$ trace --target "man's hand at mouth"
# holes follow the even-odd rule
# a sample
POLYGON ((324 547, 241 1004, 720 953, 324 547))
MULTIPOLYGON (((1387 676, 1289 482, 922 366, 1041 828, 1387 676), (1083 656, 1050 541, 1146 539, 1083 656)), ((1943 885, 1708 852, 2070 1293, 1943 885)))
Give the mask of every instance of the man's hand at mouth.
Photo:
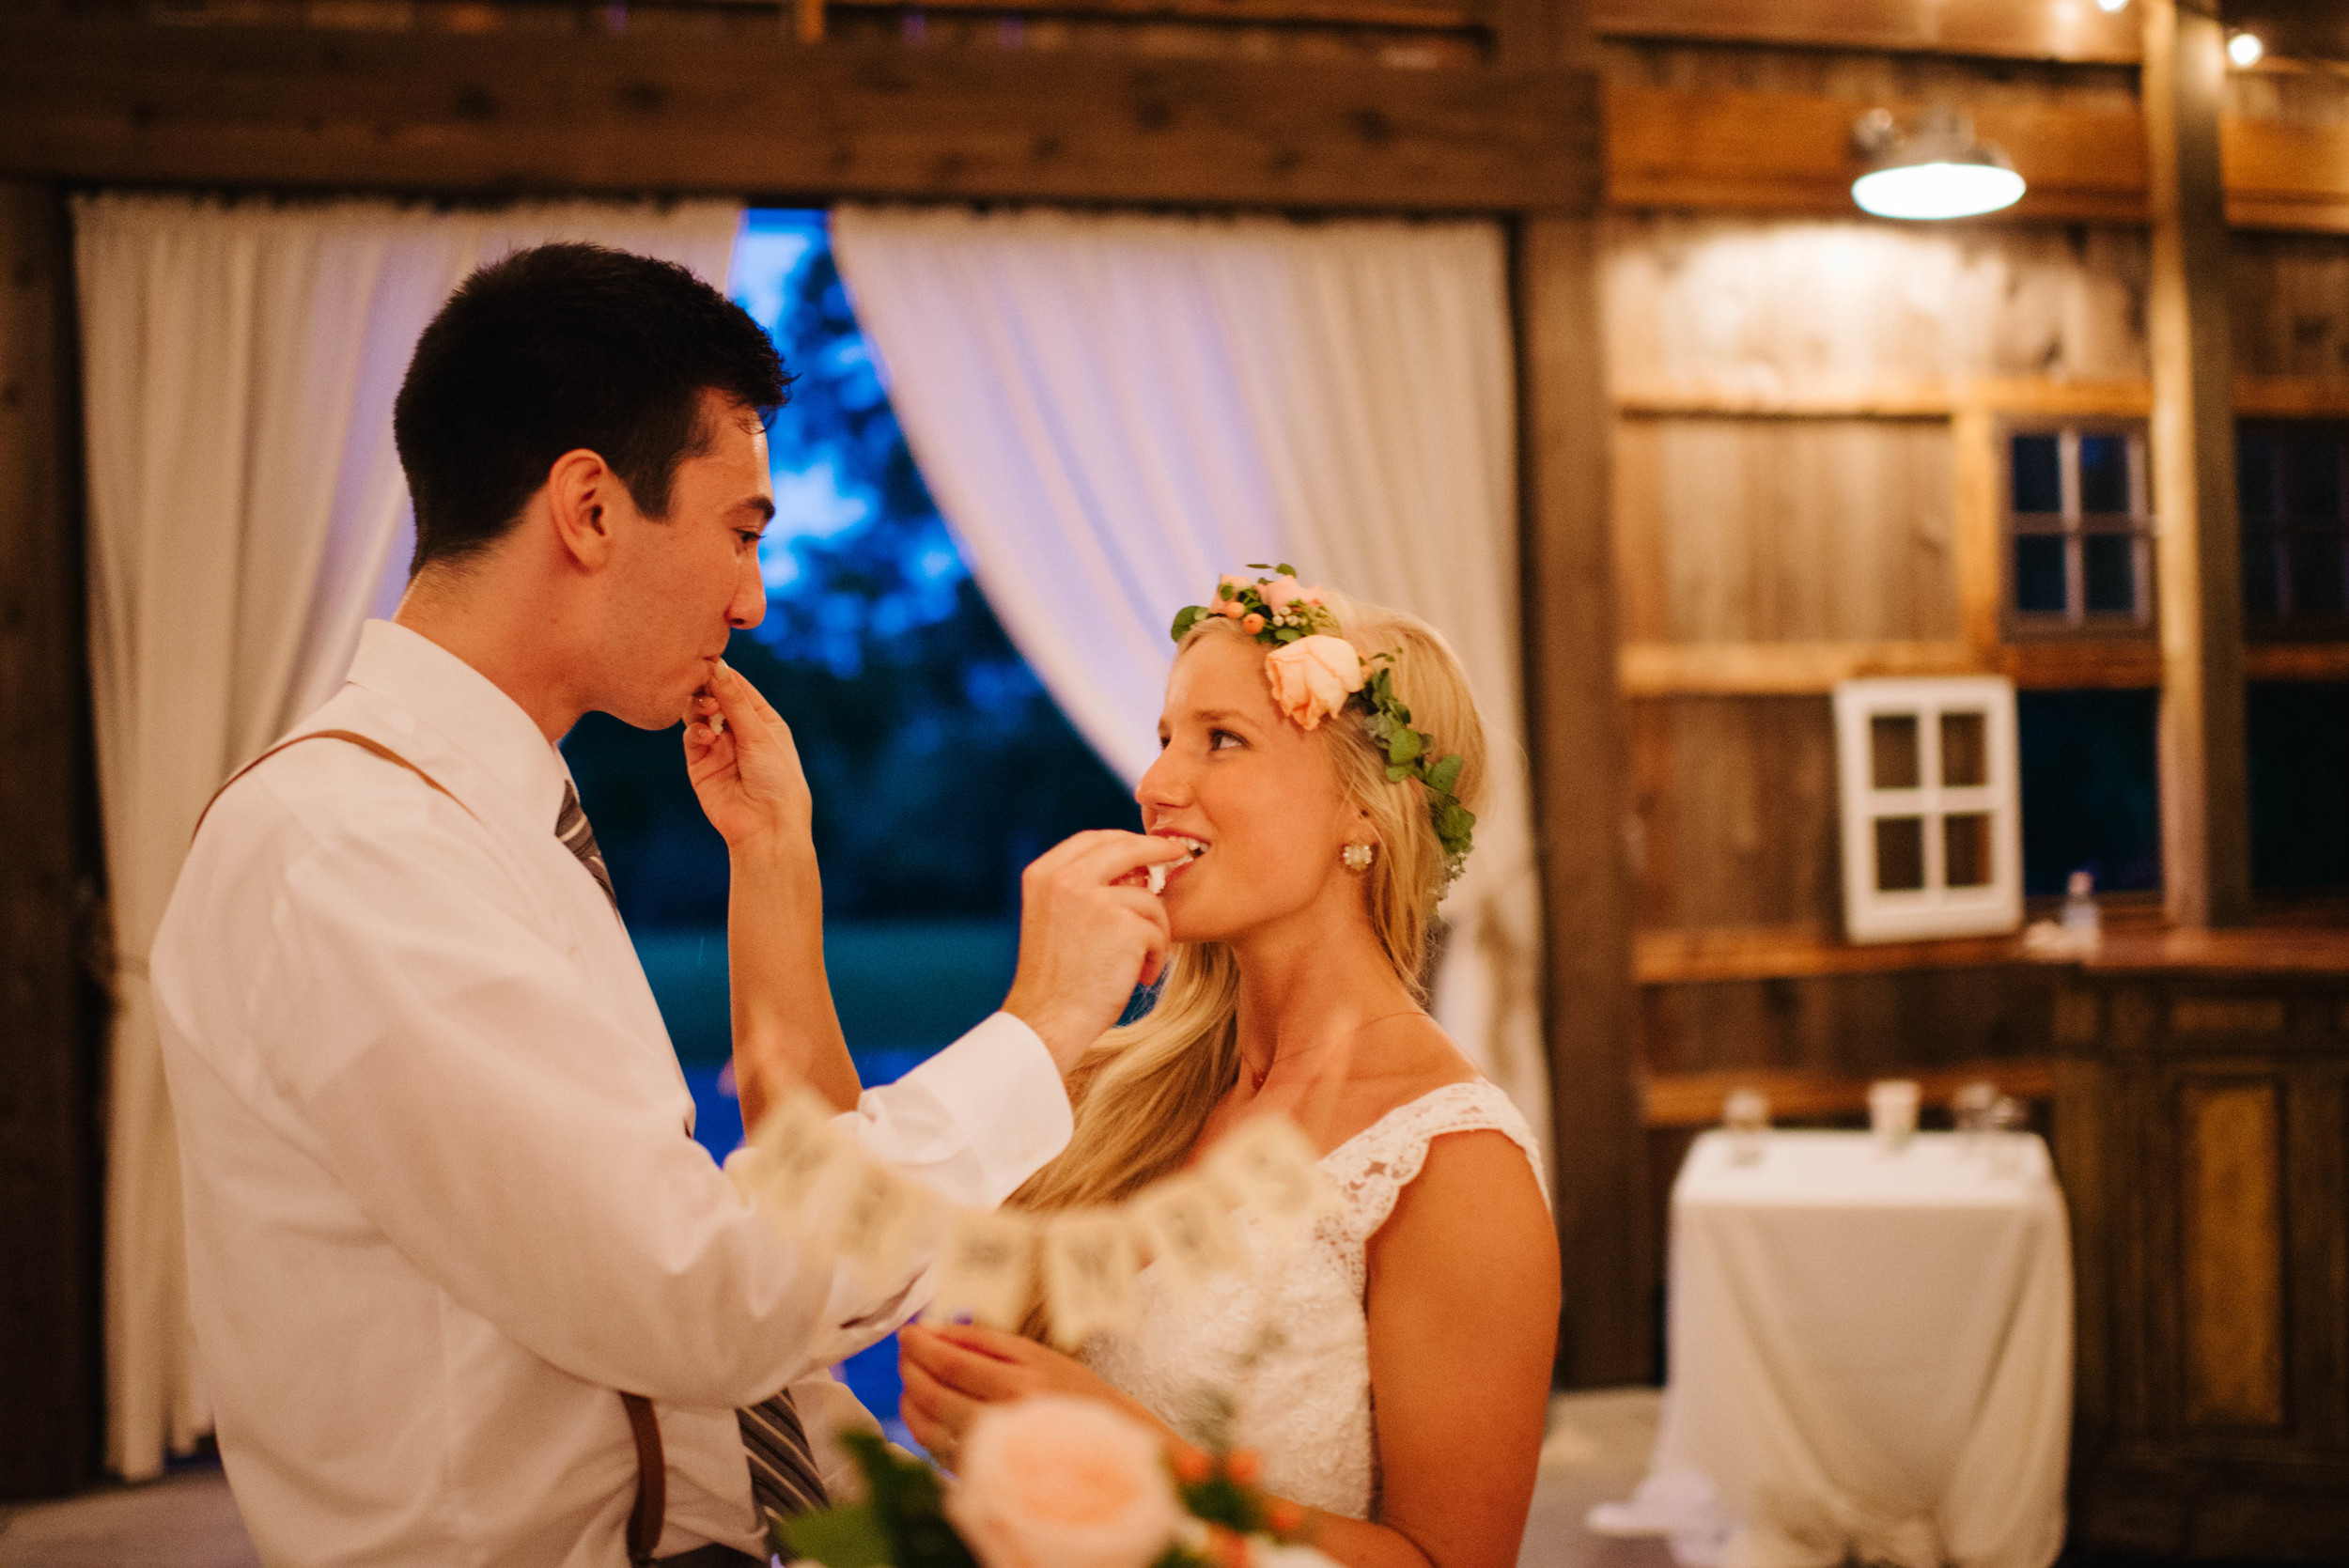
POLYGON ((811 845, 812 804, 809 790, 791 731, 753 685, 720 660, 711 660, 708 684, 692 697, 686 718, 683 741, 689 776, 705 813, 734 852, 780 846, 811 845))

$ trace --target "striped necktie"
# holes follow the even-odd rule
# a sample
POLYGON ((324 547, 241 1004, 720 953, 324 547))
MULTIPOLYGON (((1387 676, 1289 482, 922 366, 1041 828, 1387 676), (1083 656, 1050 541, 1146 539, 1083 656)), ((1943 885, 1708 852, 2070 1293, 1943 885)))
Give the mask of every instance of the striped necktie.
MULTIPOLYGON (((805 1431, 787 1389, 737 1414, 748 1462, 754 1499, 763 1523, 769 1516, 787 1517, 826 1506, 828 1499, 805 1431)), ((567 780, 556 829, 557 838, 582 862, 617 911, 616 896, 607 868, 573 784, 567 780)))
POLYGON ((738 1410, 738 1421, 749 1463, 753 1497, 763 1523, 770 1517, 786 1518, 826 1506, 829 1498, 814 1461, 808 1439, 787 1388, 755 1405, 738 1410))
POLYGON ((583 864, 617 912, 616 894, 604 860, 572 783, 567 779, 555 831, 557 837, 583 864))

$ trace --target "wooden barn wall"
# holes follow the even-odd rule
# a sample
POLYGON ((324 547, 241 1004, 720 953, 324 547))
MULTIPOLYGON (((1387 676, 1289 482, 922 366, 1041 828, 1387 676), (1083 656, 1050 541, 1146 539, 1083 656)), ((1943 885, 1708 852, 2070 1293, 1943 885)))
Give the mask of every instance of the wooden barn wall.
POLYGON ((2150 260, 2142 231, 2084 227, 1917 229, 1863 220, 1758 219, 1726 215, 1623 213, 1612 216, 1605 271, 1610 371, 1620 396, 1657 387, 1787 395, 1987 376, 2089 380, 2142 379, 2150 369, 2142 322, 2150 260))
MULTIPOLYGON (((2043 1131, 2053 1123, 2055 978, 1998 942, 1919 944, 1906 951, 1844 947, 1833 736, 1824 681, 1797 692, 1709 690, 1688 674, 1758 667, 1757 654, 1867 646, 1974 659, 1984 633, 1966 582, 1965 551, 1997 416, 1980 395, 2046 406, 2144 403, 2152 368, 2145 325, 2151 265, 2146 231, 2131 223, 1906 226, 1862 220, 1621 208, 1608 215, 1603 275, 1608 372, 1617 409, 1612 464, 1618 592, 1629 713, 1641 1064, 1646 1076, 1650 1254, 1665 1256, 1666 1194, 1691 1139, 1733 1084, 1764 1086, 1785 1122, 1855 1124, 1868 1079, 1916 1075, 1937 1094, 1980 1072, 2029 1100, 2043 1131)), ((1791 49, 1614 44, 1607 52, 1610 83, 1677 89, 1804 93, 1844 99, 2136 111, 2133 70, 1791 49)), ((2233 235, 2234 349, 2238 378, 2263 379, 2270 407, 2341 406, 2349 396, 2349 239, 2242 230, 2233 235)), ((2232 111, 2312 128, 2349 120, 2349 83, 2313 76, 2234 75, 2232 111)), ((2125 678, 2111 645, 2023 684, 2155 678, 2151 645, 2125 678)))
POLYGON ((2306 378, 2349 386, 2349 241, 2328 235, 2236 234, 2233 241, 2231 339, 2239 375, 2306 378))
MULTIPOLYGON (((1480 3, 1382 4, 1375 0, 1294 5, 1276 0, 1230 0, 1131 7, 1079 0, 1016 9, 957 4, 914 8, 886 0, 832 0, 822 10, 822 37, 832 42, 893 42, 924 49, 1106 52, 1162 58, 1355 61, 1411 69, 1462 68, 1489 63, 1495 53, 1493 6, 1480 3)), ((738 0, 655 0, 621 6, 521 0, 67 0, 57 8, 68 15, 134 16, 173 25, 296 26, 377 31, 513 32, 552 36, 622 32, 650 39, 770 38, 797 30, 799 6, 738 0)))
POLYGON ((1615 504, 1624 636, 1638 643, 1759 643, 1950 639, 1957 634, 1957 605, 1951 561, 1952 450, 1946 422, 1843 419, 1650 418, 1625 421, 1617 434, 1615 504))
MULTIPOLYGON (((1617 390, 1655 397, 1793 399, 1981 377, 2119 381, 2145 376, 2146 244, 2139 232, 2077 228, 1917 231, 1864 223, 1623 213, 1611 219, 1605 278, 1610 373, 1617 390)), ((1772 417, 1639 413, 1619 418, 1615 442, 1616 538, 1625 642, 1673 644, 1946 641, 1960 635, 1952 534, 1954 479, 1950 420, 1908 417, 1772 417)), ((1826 697, 1674 695, 1633 702, 1642 930, 1799 925, 1828 933, 1839 920, 1832 751, 1826 697)))

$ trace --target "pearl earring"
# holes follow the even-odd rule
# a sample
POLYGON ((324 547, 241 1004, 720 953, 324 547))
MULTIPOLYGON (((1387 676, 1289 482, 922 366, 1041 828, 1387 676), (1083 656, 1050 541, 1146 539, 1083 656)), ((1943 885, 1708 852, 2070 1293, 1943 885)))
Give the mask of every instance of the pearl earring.
POLYGON ((1341 852, 1342 863, 1351 870, 1359 873, 1365 871, 1371 866, 1375 854, 1375 846, 1367 843, 1349 843, 1344 846, 1341 852))

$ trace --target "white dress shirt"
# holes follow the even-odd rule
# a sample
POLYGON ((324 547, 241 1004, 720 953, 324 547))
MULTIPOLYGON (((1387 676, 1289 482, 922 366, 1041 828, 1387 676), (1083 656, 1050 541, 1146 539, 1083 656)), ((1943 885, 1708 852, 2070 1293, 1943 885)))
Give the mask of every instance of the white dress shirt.
MULTIPOLYGON (((526 713, 480 674, 412 630, 370 621, 346 688, 294 733, 346 728, 380 740, 455 795, 346 741, 311 740, 270 760, 223 794, 193 846, 151 955, 163 1052, 179 1131, 194 1326, 227 1476, 264 1563, 617 1568, 634 1489, 635 1454, 618 1389, 656 1401, 668 1461, 664 1557, 713 1541, 761 1551, 735 1408, 801 1387, 812 1428, 833 1423, 842 1393, 822 1368, 891 1330, 912 1309, 907 1278, 861 1279, 783 1240, 690 1136, 694 1108, 627 932, 586 868, 553 834, 568 770, 526 713)), ((1032 1031, 1001 1013, 841 1120, 868 1150, 959 1202, 992 1206, 1066 1145, 1072 1121, 1059 1073, 1032 1031)))

